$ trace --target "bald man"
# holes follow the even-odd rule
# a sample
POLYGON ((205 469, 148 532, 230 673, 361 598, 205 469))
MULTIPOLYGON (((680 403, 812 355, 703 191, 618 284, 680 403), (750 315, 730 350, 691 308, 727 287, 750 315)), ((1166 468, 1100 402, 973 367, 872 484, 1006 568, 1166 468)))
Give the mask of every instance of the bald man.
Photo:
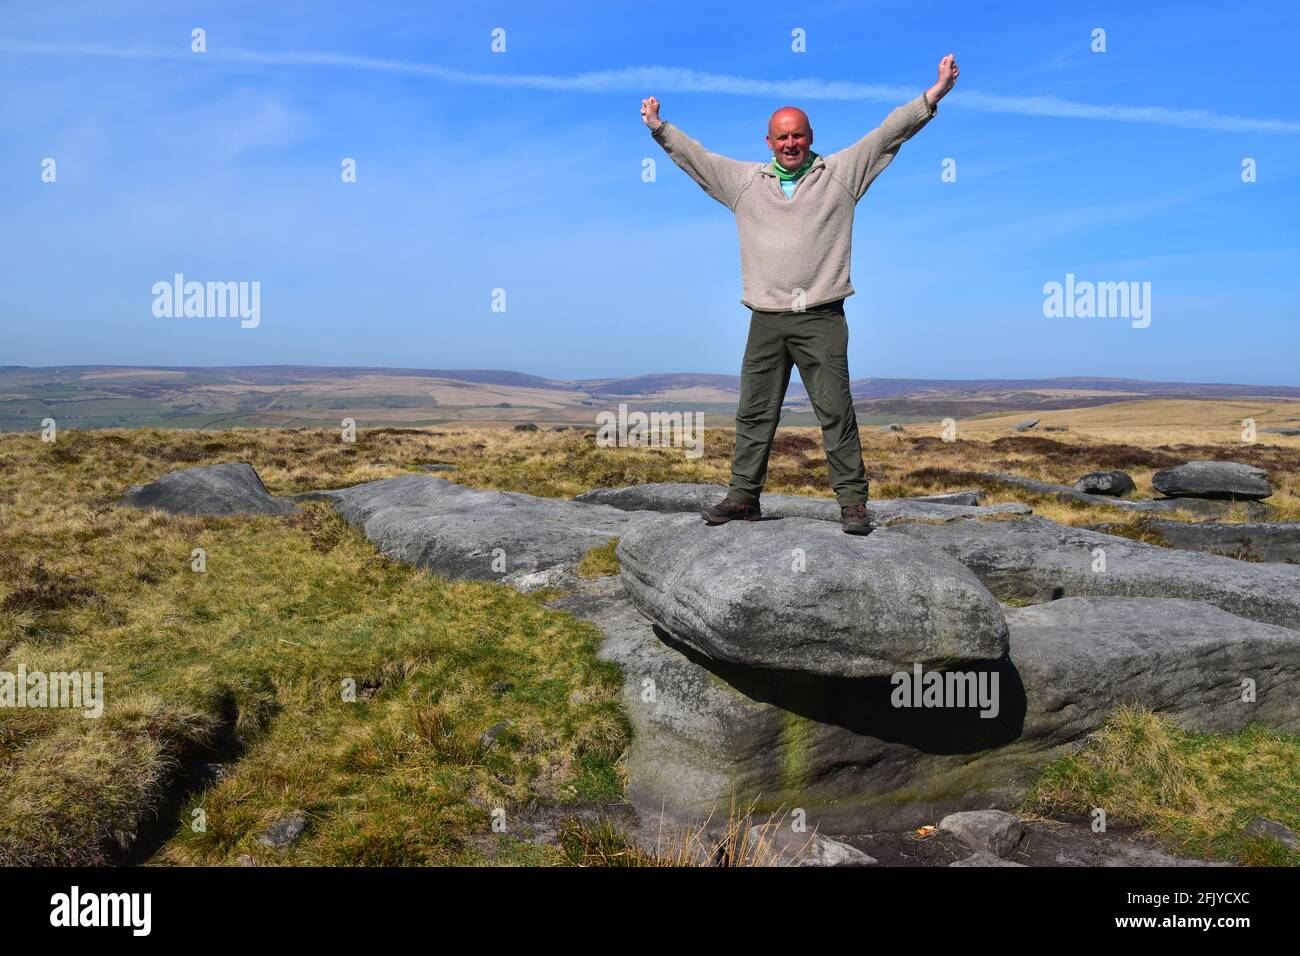
POLYGON ((952 89, 959 72, 952 54, 940 60, 937 82, 923 94, 892 111, 881 126, 850 147, 823 157, 812 150, 813 132, 807 115, 796 107, 784 107, 771 115, 766 142, 774 157, 767 163, 746 162, 711 153, 675 126, 660 119, 657 98, 643 99, 641 113, 657 144, 712 197, 735 213, 739 234, 744 292, 740 302, 752 310, 736 419, 736 444, 728 493, 723 500, 702 512, 708 524, 761 519, 760 499, 772 445, 793 366, 797 367, 821 427, 831 483, 840 505, 842 528, 846 533, 864 535, 873 529, 865 507, 869 490, 849 384, 847 360, 848 330, 842 303, 855 292, 850 282, 851 236, 855 206, 902 146, 936 114, 938 102, 952 89))

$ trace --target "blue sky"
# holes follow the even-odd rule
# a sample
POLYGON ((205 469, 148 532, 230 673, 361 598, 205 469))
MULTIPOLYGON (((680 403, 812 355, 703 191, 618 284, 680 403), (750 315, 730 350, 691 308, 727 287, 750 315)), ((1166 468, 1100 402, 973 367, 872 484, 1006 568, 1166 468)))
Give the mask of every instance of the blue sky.
POLYGON ((312 364, 515 369, 554 377, 738 371, 746 330, 734 219, 663 155, 639 119, 640 98, 656 94, 664 116, 717 153, 763 162, 767 116, 784 104, 806 108, 821 154, 845 148, 934 81, 938 59, 953 51, 963 71, 958 87, 860 202, 855 225, 850 367, 854 377, 1043 377, 1078 374, 1300 386, 1300 83, 1294 74, 1300 10, 1292 1, 1232 3, 599 3, 57 2, 9 6, 0 33, 0 219, 6 247, 0 259, 0 364, 312 364), (179 272, 188 279, 261 282, 261 322, 154 318, 152 284, 179 272), (1081 280, 1151 282, 1151 326, 1136 330, 1127 319, 1045 318, 1042 285, 1070 273, 1081 280), (340 182, 342 158, 356 158, 358 182, 340 182), (208 52, 190 52, 192 28, 206 29, 208 52), (57 182, 40 182, 43 158, 57 160, 57 182), (643 158, 658 160, 657 182, 641 181, 643 158), (957 160, 957 182, 940 181, 943 159, 957 160), (1257 161, 1257 182, 1241 182, 1243 158, 1257 161), (506 289, 507 312, 491 311, 492 289, 506 289), (1106 53, 1091 52, 1093 28, 1106 29, 1106 53), (506 53, 490 50, 494 27, 505 28, 506 53), (793 29, 806 30, 807 53, 791 51, 793 29))

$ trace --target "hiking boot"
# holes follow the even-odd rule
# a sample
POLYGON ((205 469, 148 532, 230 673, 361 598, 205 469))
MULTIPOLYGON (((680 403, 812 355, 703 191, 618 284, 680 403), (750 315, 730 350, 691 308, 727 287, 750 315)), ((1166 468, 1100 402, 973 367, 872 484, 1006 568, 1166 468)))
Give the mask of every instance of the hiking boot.
POLYGON ((859 504, 840 507, 842 529, 846 534, 867 535, 877 527, 869 517, 864 502, 859 504))
POLYGON ((734 501, 729 498, 725 498, 716 504, 704 509, 701 513, 706 522, 711 525, 719 525, 735 519, 740 519, 748 521, 757 521, 761 519, 761 509, 759 503, 745 504, 734 501))

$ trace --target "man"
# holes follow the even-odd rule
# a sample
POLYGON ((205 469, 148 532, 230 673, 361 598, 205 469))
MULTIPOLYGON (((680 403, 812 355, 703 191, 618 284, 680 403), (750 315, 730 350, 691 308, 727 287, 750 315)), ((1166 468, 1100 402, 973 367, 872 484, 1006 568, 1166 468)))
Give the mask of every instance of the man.
POLYGON ((844 532, 865 535, 873 529, 866 510, 868 484, 849 384, 844 298, 855 293, 850 281, 851 235, 855 206, 902 145, 934 117, 938 101, 951 90, 959 72, 952 54, 940 60, 937 83, 916 99, 895 109, 879 127, 850 147, 824 157, 812 151, 813 133, 805 112, 791 106, 772 114, 766 141, 774 156, 770 163, 743 162, 710 152, 675 126, 660 119, 657 98, 643 99, 641 113, 657 144, 712 197, 735 213, 739 232, 744 292, 741 302, 753 311, 741 374, 741 388, 736 420, 736 444, 728 496, 702 513, 708 524, 761 519, 760 496, 792 366, 796 365, 821 426, 831 482, 840 505, 844 532))

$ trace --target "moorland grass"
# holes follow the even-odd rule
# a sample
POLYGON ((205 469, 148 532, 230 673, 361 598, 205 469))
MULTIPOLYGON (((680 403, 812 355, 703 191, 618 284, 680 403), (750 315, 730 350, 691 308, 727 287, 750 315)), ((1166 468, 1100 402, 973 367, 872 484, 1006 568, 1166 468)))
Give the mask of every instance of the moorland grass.
POLYGON ((1256 817, 1268 818, 1300 833, 1300 737, 1276 733, 1255 725, 1233 735, 1189 733, 1146 709, 1123 707, 1111 715, 1078 752, 1046 766, 1025 801, 1025 809, 1036 813, 1090 816, 1095 808, 1103 808, 1110 823, 1128 824, 1174 845, 1186 856, 1218 859, 1249 865, 1300 865, 1300 851, 1289 850, 1275 840, 1244 835, 1243 830, 1256 817))
MULTIPOLYGON (((690 461, 671 449, 598 448, 591 434, 460 428, 363 430, 354 445, 323 429, 65 432, 51 445, 30 434, 0 435, 0 670, 103 671, 108 704, 100 720, 56 710, 0 711, 0 863, 189 863, 330 864, 557 863, 619 854, 617 838, 570 831, 556 848, 513 838, 508 824, 520 810, 621 800, 628 726, 618 704, 618 669, 596 659, 597 629, 498 584, 450 581, 387 560, 322 503, 289 517, 188 518, 116 506, 126 488, 183 467, 248 460, 276 495, 343 486, 403 474, 435 460, 456 466, 448 477, 471 486, 566 497, 594 487, 654 481, 727 482, 733 437, 710 431, 704 457, 690 461), (309 829, 292 847, 272 850, 257 837, 291 811, 306 814, 309 829), (496 809, 505 810, 506 834, 494 835, 490 823, 496 809), (192 571, 195 548, 206 553, 206 572, 192 571), (483 731, 504 721, 504 729, 488 744, 483 731)), ((1126 799, 1136 824, 1183 841, 1190 852, 1256 861, 1276 860, 1276 850, 1232 836, 1257 794, 1296 806, 1295 741, 1254 731, 1234 738, 1174 737, 1192 768, 1216 767, 1217 776, 1196 776, 1200 801, 1166 801, 1151 774, 1130 774, 1126 799)), ((1152 468, 1142 449, 1113 445, 1059 455, 1066 442, 1003 445, 864 433, 875 497, 926 494, 978 486, 968 472, 1006 469, 1060 482, 1099 467, 1152 468)), ((771 491, 829 496, 816 430, 781 432, 770 467, 771 491)), ((1115 785, 1096 754, 1049 769, 1038 806, 1080 807, 1115 785)), ((1294 450, 1270 450, 1278 517, 1296 517, 1296 469, 1278 471, 1294 450)), ((1071 524, 1114 519, 1110 513, 1034 498, 1035 510, 1071 524)), ((613 541, 587 555, 584 574, 617 573, 613 541)), ((1022 491, 988 486, 989 501, 1029 500, 1022 491)), ((1184 457, 1230 457, 1239 449, 1190 447, 1184 457)))

